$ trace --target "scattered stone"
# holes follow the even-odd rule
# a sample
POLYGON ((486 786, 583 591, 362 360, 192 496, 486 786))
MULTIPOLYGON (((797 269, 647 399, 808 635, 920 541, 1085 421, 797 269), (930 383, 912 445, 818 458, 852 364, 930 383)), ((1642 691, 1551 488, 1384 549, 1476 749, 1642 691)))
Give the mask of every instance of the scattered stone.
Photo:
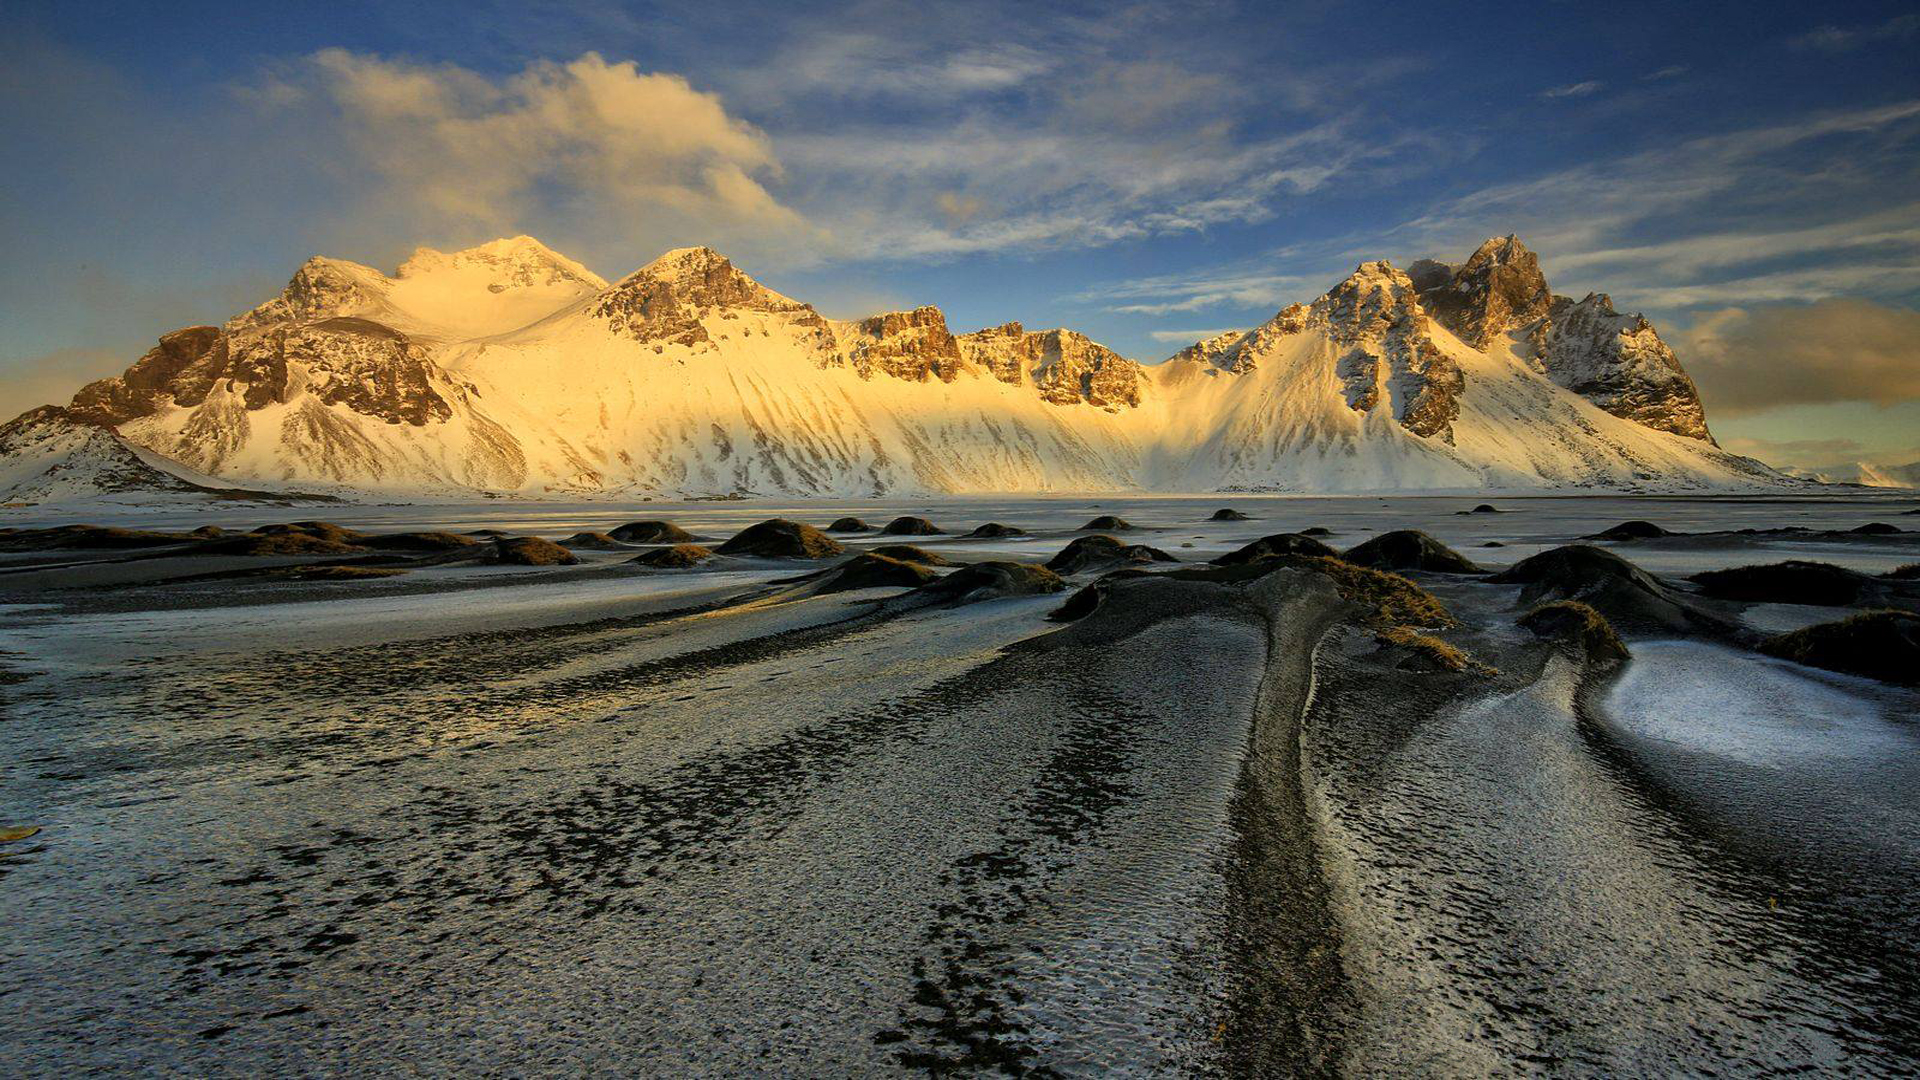
POLYGON ((784 519, 770 519, 745 528, 716 549, 718 554, 769 557, 818 559, 841 554, 847 550, 839 543, 812 526, 784 519))
MULTIPOLYGON (((679 544, 694 541, 693 535, 669 521, 659 520, 643 520, 618 526, 607 533, 613 540, 631 544, 679 544)), ((584 533, 579 535, 598 535, 602 534, 584 533)))
POLYGON ((1045 564, 1048 569, 1061 574, 1077 574, 1093 568, 1110 566, 1119 563, 1177 562, 1173 555, 1146 545, 1128 545, 1108 535, 1093 535, 1075 539, 1045 564))
POLYGON ((880 531, 887 535, 937 535, 945 532, 924 518, 908 516, 900 516, 891 521, 880 531))
POLYGON ((880 545, 870 549, 872 553, 886 558, 928 566, 942 566, 951 565, 950 561, 936 554, 912 545, 894 544, 892 545, 880 545))
POLYGON ((631 563, 656 568, 686 568, 694 566, 712 557, 714 553, 705 547, 693 544, 678 544, 645 552, 628 561, 631 563))
POLYGON ((1416 530, 1398 530, 1380 535, 1347 551, 1342 557, 1347 563, 1376 569, 1415 570, 1450 573, 1483 573, 1483 569, 1424 532, 1416 530))
POLYGON ((1607 664, 1621 663, 1630 659, 1629 650, 1612 626, 1601 613, 1589 605, 1577 601, 1561 600, 1537 607, 1520 617, 1518 624, 1543 639, 1567 641, 1579 644, 1592 661, 1607 664))
POLYGON ((1652 522, 1637 519, 1620 523, 1594 535, 1592 539, 1623 541, 1657 538, 1672 535, 1668 530, 1652 522))
POLYGON ((1024 536, 1028 534, 1021 529, 995 522, 990 522, 979 526, 964 536, 969 539, 988 539, 1024 536))
POLYGON ((1217 521, 1242 521, 1251 520, 1248 516, 1241 512, 1230 508, 1223 508, 1216 511, 1208 520, 1217 521))
POLYGON ((1132 524, 1114 515, 1100 515, 1092 519, 1084 525, 1080 527, 1079 531, 1111 532, 1120 531, 1129 531, 1135 528, 1132 524))
POLYGON ((873 527, 858 517, 846 516, 835 520, 827 527, 827 531, 839 533, 852 533, 873 531, 873 527))
POLYGON ((1245 564, 1275 556, 1311 556, 1334 557, 1338 554, 1329 546, 1303 533, 1281 533, 1267 536, 1212 560, 1215 565, 1228 566, 1245 564))
POLYGON ((494 541, 495 552, 493 561, 505 565, 547 566, 560 565, 576 565, 579 561, 577 557, 559 545, 540 537, 504 537, 494 541))
POLYGON ((936 579, 936 574, 925 566, 875 553, 864 553, 856 556, 825 574, 818 591, 825 593, 875 588, 916 588, 936 579))
POLYGON ((1901 611, 1876 611, 1858 614, 1836 622, 1820 624, 1766 639, 1759 647, 1762 652, 1794 662, 1903 685, 1920 685, 1920 615, 1901 611))

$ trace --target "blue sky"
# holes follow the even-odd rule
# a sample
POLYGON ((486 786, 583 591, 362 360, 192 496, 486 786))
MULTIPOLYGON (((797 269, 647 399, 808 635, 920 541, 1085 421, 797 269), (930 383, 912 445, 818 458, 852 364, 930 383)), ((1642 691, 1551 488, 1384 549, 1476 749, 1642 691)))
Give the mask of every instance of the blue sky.
POLYGON ((1920 460, 1920 15, 1910 4, 1391 4, 615 4, 611 3, 45 4, 14 0, 0 17, 0 170, 0 411, 15 412, 122 367, 167 328, 218 320, 271 294, 313 252, 391 267, 419 244, 450 248, 526 231, 614 278, 672 246, 709 242, 768 283, 838 316, 937 302, 957 330, 1008 321, 1076 327, 1136 358, 1156 360, 1205 332, 1256 324, 1285 303, 1317 295, 1363 258, 1461 257, 1486 236, 1516 231, 1539 253, 1558 292, 1602 291, 1654 320, 1702 384, 1714 428, 1730 446, 1783 463, 1920 460))

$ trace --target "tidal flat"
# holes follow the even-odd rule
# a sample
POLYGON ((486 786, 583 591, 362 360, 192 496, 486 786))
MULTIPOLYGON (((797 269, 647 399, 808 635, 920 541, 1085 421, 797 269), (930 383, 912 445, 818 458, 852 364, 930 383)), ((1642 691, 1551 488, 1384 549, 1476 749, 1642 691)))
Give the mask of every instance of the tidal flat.
POLYGON ((38 831, 0 843, 0 890, 12 928, 0 945, 0 1057, 17 1073, 401 1073, 1277 1075, 1911 1073, 1920 1061, 1920 691, 1911 683, 1783 658, 1773 642, 1874 610, 1920 612, 1920 503, 1909 497, 1276 497, 1209 497, 367 505, 139 513, 9 513, 0 549, 0 829, 38 831), (873 528, 823 534, 845 550, 813 559, 720 551, 741 529, 770 518, 827 526, 849 516, 873 528), (176 537, 212 525, 228 538, 316 514, 346 531, 336 550, 257 554, 176 537), (1791 560, 1838 567, 1844 599, 1769 582, 1731 599, 1694 575, 1791 560), (710 554, 676 567, 633 562, 670 544, 617 540, 623 524, 669 521, 710 554), (1585 626, 1520 619, 1554 603, 1594 610, 1627 650, 1622 662, 1585 626), (164 537, 89 548, 37 530, 84 523, 164 537), (499 535, 549 540, 574 561, 524 564, 501 557, 499 535), (1425 532, 1438 549, 1376 544, 1360 571, 1333 567, 1370 540, 1404 529, 1425 532), (850 558, 905 545, 880 559, 900 578, 835 578, 850 558), (1052 561, 1087 536, 1113 536, 1048 572, 989 571, 1052 561), (943 531, 880 532, 903 516, 943 531), (1544 560, 1571 544, 1603 555, 1544 560))

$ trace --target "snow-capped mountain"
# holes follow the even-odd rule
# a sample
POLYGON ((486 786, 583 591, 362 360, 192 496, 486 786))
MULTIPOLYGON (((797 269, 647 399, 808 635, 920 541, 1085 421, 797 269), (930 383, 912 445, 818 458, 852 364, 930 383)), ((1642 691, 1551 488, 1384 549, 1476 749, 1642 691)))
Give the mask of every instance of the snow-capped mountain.
POLYGON ((391 275, 343 260, 310 259, 279 296, 218 326, 171 332, 123 374, 80 389, 70 416, 202 473, 244 482, 456 495, 477 490, 570 495, 761 493, 794 495, 1223 489, 1317 491, 1585 486, 1653 489, 1742 487, 1789 481, 1712 443, 1694 385, 1650 326, 1596 295, 1577 302, 1550 293, 1534 256, 1512 237, 1489 241, 1459 268, 1423 261, 1409 273, 1371 261, 1309 305, 1293 305, 1251 331, 1203 340, 1161 364, 1139 365, 1069 329, 1030 331, 1016 323, 955 335, 934 306, 841 322, 761 285, 710 248, 676 249, 612 285, 529 237, 448 254, 423 248, 391 275))
POLYGON ((0 504, 88 501, 147 503, 157 500, 172 503, 298 498, 309 496, 248 490, 216 478, 195 474, 169 459, 127 442, 111 429, 76 417, 69 409, 43 405, 0 426, 0 504))
POLYGON ((1793 469, 1795 475, 1823 483, 1840 484, 1852 484, 1876 488, 1907 489, 1920 488, 1920 462, 1901 464, 1882 464, 1864 461, 1833 464, 1807 469, 1793 469))

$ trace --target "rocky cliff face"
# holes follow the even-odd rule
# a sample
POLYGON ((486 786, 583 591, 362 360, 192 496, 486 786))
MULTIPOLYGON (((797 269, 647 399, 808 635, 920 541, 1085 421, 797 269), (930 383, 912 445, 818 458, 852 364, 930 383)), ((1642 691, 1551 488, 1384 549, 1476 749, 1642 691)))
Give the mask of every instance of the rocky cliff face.
POLYGON ((1605 294, 1590 294, 1579 302, 1556 296, 1551 312, 1528 330, 1537 363, 1551 379, 1611 413, 1650 428, 1712 443, 1698 391, 1673 352, 1644 318, 1619 314, 1605 294))
POLYGON ((1606 295, 1593 294, 1578 302, 1551 293, 1535 255, 1512 235, 1487 240, 1458 268, 1428 259, 1415 263, 1408 272, 1424 309, 1462 341, 1483 352, 1511 333, 1520 335, 1541 372, 1614 415, 1657 430, 1711 442, 1698 392, 1674 355, 1644 318, 1617 314, 1606 295))
POLYGON ((1064 329, 1028 331, 1017 321, 960 337, 963 356, 988 370, 998 380, 1015 385, 1030 381, 1044 401, 1058 405, 1086 404, 1111 412, 1140 405, 1141 367, 1077 332, 1064 329))
POLYGON ((1452 442, 1451 425, 1457 416, 1464 379, 1457 363, 1433 344, 1428 316, 1422 309, 1411 278, 1384 261, 1364 263, 1353 274, 1310 307, 1303 325, 1322 329, 1330 340, 1343 348, 1336 369, 1344 387, 1349 408, 1368 413, 1389 399, 1399 425, 1416 435, 1452 442))
POLYGON ((867 379, 878 373, 912 381, 935 378, 952 383, 963 363, 960 347, 949 330, 943 313, 937 307, 923 306, 910 311, 886 313, 840 326, 838 341, 846 362, 867 379))
POLYGON ((1419 290, 1420 302, 1428 313, 1468 345, 1484 351, 1497 337, 1544 317, 1553 299, 1535 256, 1515 236, 1488 239, 1461 266, 1443 279, 1437 271, 1445 266, 1425 261, 1415 266, 1425 287, 1419 290))

